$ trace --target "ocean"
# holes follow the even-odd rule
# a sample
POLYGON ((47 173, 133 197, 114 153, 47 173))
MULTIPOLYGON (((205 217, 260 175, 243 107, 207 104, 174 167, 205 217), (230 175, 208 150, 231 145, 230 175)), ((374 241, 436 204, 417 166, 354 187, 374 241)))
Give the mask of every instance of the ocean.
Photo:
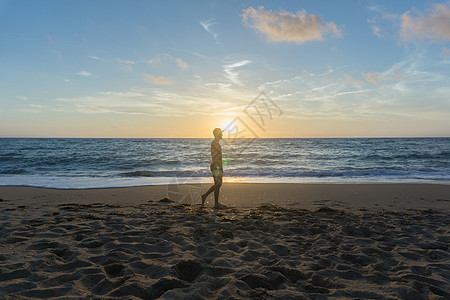
MULTIPOLYGON (((450 183, 450 138, 342 138, 337 139, 317 138, 304 138, 286 139, 225 139, 221 140, 224 163, 224 182, 347 183, 450 183)), ((210 162, 210 144, 213 139, 152 139, 120 139, 22 138, 0 138, 0 185, 11 185, 65 188, 93 188, 172 184, 177 183, 207 183, 212 182, 209 166, 210 162)))

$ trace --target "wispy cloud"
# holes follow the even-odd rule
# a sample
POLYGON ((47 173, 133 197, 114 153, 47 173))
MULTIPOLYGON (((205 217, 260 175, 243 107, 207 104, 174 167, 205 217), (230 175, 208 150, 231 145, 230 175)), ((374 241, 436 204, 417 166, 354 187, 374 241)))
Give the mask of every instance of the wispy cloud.
POLYGON ((17 110, 17 111, 29 113, 40 113, 44 107, 43 105, 33 104, 28 104, 26 108, 18 109, 17 110))
POLYGON ((104 92, 99 92, 98 95, 102 95, 116 97, 133 98, 142 97, 145 95, 141 92, 135 91, 119 92, 111 91, 108 91, 104 92))
POLYGON ((364 74, 364 77, 366 81, 374 84, 378 84, 379 82, 383 80, 384 76, 383 74, 376 72, 378 73, 370 73, 364 74))
POLYGON ((161 58, 154 58, 150 59, 146 62, 151 65, 152 64, 156 63, 160 63, 161 62, 161 58))
POLYGON ((393 68, 384 73, 374 72, 376 73, 368 73, 364 74, 365 81, 375 84, 379 84, 384 82, 388 80, 398 80, 405 79, 405 77, 402 71, 399 67, 395 66, 393 68))
POLYGON ((181 69, 186 69, 190 66, 187 63, 180 58, 175 58, 175 60, 178 64, 181 69))
POLYGON ((57 106, 56 110, 89 114, 107 113, 124 114, 141 114, 164 115, 170 115, 173 111, 168 110, 165 106, 151 98, 151 92, 150 94, 144 91, 131 91, 121 92, 105 91, 93 95, 73 98, 58 98, 57 101, 61 103, 57 106))
POLYGON ((276 88, 271 89, 271 98, 275 100, 282 105, 289 108, 286 111, 285 117, 297 119, 354 119, 356 115, 362 118, 371 117, 370 110, 366 109, 367 103, 365 100, 373 90, 351 84, 345 79, 339 75, 327 72, 319 76, 307 73, 284 80, 271 85, 276 88))
POLYGON ((168 59, 173 59, 173 57, 167 53, 163 52, 164 53, 160 54, 156 57, 150 59, 146 62, 150 65, 158 63, 161 63, 163 60, 168 59))
POLYGON ((205 30, 212 35, 216 42, 218 42, 218 34, 211 30, 211 27, 215 24, 214 20, 210 19, 211 20, 201 21, 200 20, 200 24, 203 28, 205 30))
POLYGON ((170 85, 173 83, 168 79, 163 76, 157 77, 156 77, 150 74, 144 74, 144 78, 149 81, 157 85, 170 85))
POLYGON ((75 74, 83 77, 95 77, 89 72, 85 71, 81 71, 75 74))
POLYGON ((49 42, 54 42, 55 38, 54 35, 50 34, 47 34, 47 37, 46 37, 49 42))
MULTIPOLYGON (((146 89, 136 89, 117 91, 106 91, 81 97, 58 99, 59 105, 57 109, 73 112, 88 113, 144 114, 152 116, 182 116, 187 113, 197 116, 226 115, 236 115, 255 96, 256 90, 265 91, 285 112, 284 117, 295 119, 317 119, 354 120, 355 118, 369 120, 380 120, 384 118, 426 118, 431 115, 437 119, 444 119, 450 108, 448 97, 450 90, 446 86, 450 79, 437 71, 432 73, 433 68, 423 53, 416 50, 402 60, 385 69, 358 73, 354 71, 342 72, 338 69, 324 66, 322 72, 312 73, 300 70, 297 75, 273 81, 269 81, 254 87, 247 82, 244 71, 251 72, 250 67, 258 67, 257 58, 247 59, 232 57, 225 58, 226 63, 220 64, 223 75, 222 79, 205 76, 193 78, 195 84, 179 84, 168 87, 167 83, 173 81, 169 78, 149 73, 142 76, 152 84, 146 89)), ((440 64, 439 68, 446 67, 440 64)))
POLYGON ((189 66, 187 62, 186 62, 181 58, 177 58, 172 56, 172 55, 165 53, 164 53, 158 57, 153 58, 148 60, 147 63, 150 65, 152 65, 156 63, 160 63, 164 60, 167 60, 172 61, 177 63, 179 67, 180 68, 184 70, 188 68, 189 66))
POLYGON ((404 41, 408 42, 414 40, 421 40, 438 41, 442 40, 446 41, 450 41, 450 2, 445 3, 435 3, 430 6, 428 10, 424 12, 414 9, 409 10, 402 15, 401 36, 404 41))
POLYGON ((352 84, 357 86, 361 86, 363 83, 362 81, 353 79, 349 74, 344 74, 344 77, 346 81, 352 84))
POLYGON ((450 48, 444 48, 443 50, 443 54, 447 56, 450 56, 450 48))
POLYGON ((373 25, 372 27, 373 33, 377 36, 381 38, 382 37, 384 36, 381 34, 381 30, 379 26, 373 25))
POLYGON ((243 60, 234 63, 223 65, 223 69, 225 73, 225 75, 229 80, 235 84, 242 86, 243 85, 241 81, 240 82, 239 77, 240 73, 235 69, 248 65, 252 62, 249 60, 243 60))
POLYGON ((252 99, 249 94, 244 97, 239 96, 234 93, 221 93, 214 87, 197 87, 191 90, 180 92, 175 92, 165 89, 160 88, 138 89, 132 89, 128 91, 106 91, 86 96, 69 98, 69 97, 56 99, 59 103, 55 109, 59 111, 89 114, 140 114, 154 116, 164 116, 177 117, 189 115, 201 116, 222 115, 226 115, 231 114, 231 110, 239 104, 243 103, 242 99, 252 99))
POLYGON ((265 9, 261 6, 256 9, 252 7, 245 9, 242 16, 244 24, 263 34, 269 40, 275 42, 289 42, 302 43, 313 40, 323 40, 325 35, 332 35, 338 37, 342 37, 342 30, 333 22, 326 22, 316 15, 309 14, 304 10, 293 13, 285 11, 273 12, 265 9))
POLYGON ((407 57, 381 72, 371 72, 363 74, 359 77, 339 72, 326 72, 319 74, 314 74, 303 72, 293 77, 264 83, 257 89, 267 91, 271 98, 284 107, 285 113, 284 117, 298 119, 346 119, 351 120, 355 118, 365 119, 400 118, 422 119, 433 118, 437 120, 447 120, 450 109, 450 101, 448 97, 450 90, 447 86, 450 79, 437 69, 433 72, 426 57, 419 51, 414 51, 407 57))
POLYGON ((99 57, 97 56, 88 56, 88 58, 99 61, 105 62, 108 60, 99 57))
POLYGON ((118 58, 116 58, 116 60, 124 71, 128 72, 132 72, 133 69, 132 68, 135 63, 135 61, 122 59, 118 58))
POLYGON ((373 34, 380 38, 383 38, 392 35, 392 27, 393 25, 397 26, 398 22, 399 22, 400 16, 397 14, 389 12, 383 7, 379 5, 375 6, 368 6, 367 8, 371 13, 375 13, 374 17, 367 19, 367 23, 370 24, 373 34))
POLYGON ((377 15, 377 17, 373 19, 370 20, 373 21, 368 23, 375 23, 377 19, 382 19, 388 21, 392 21, 392 22, 397 20, 399 16, 397 14, 393 13, 387 11, 384 7, 378 5, 376 6, 368 6, 367 9, 376 13, 377 15))

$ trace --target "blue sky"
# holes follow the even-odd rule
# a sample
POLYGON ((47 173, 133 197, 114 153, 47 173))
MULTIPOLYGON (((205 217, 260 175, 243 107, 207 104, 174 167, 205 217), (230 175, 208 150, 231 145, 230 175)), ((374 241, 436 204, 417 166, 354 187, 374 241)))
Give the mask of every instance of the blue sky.
POLYGON ((212 127, 222 127, 237 116, 243 116, 243 109, 262 91, 283 111, 281 115, 266 122, 267 127, 257 135, 261 137, 348 137, 371 136, 450 136, 450 2, 446 1, 19 1, 0 0, 0 136, 41 137, 210 137, 212 127))

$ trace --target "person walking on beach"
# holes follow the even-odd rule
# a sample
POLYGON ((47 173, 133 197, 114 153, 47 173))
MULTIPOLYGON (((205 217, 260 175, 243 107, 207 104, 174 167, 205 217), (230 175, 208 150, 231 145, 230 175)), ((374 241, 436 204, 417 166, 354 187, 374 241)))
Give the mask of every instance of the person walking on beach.
POLYGON ((214 192, 215 204, 215 208, 222 208, 226 207, 220 204, 219 203, 219 196, 220 188, 222 184, 223 172, 222 155, 222 151, 220 143, 219 143, 222 138, 223 134, 221 128, 215 128, 213 131, 214 139, 211 144, 211 153, 212 161, 210 167, 214 179, 214 183, 211 187, 206 193, 201 196, 202 200, 202 204, 201 207, 203 208, 206 199, 210 193, 214 192))

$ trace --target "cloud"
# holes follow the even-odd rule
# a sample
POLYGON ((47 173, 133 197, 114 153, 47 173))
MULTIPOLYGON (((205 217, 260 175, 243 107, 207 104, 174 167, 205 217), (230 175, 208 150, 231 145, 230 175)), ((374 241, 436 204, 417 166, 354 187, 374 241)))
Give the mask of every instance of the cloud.
POLYGON ((203 28, 205 30, 213 36, 216 42, 218 42, 218 35, 210 29, 215 24, 214 20, 208 20, 206 21, 200 21, 200 24, 203 28))
POLYGON ((392 79, 397 80, 401 80, 406 79, 406 76, 404 76, 402 71, 399 67, 395 66, 390 70, 389 69, 387 76, 392 79))
POLYGON ((85 71, 81 71, 75 74, 83 77, 95 77, 89 72, 85 71))
POLYGON ((358 80, 353 79, 350 75, 346 74, 344 74, 344 77, 346 81, 356 86, 359 86, 363 84, 363 82, 358 80))
POLYGON ((157 63, 161 63, 162 60, 167 59, 172 59, 174 58, 170 55, 164 52, 160 55, 157 55, 159 56, 148 60, 147 63, 151 65, 152 64, 157 63))
POLYGON ((133 98, 140 97, 144 96, 144 94, 140 92, 135 91, 119 92, 105 91, 107 92, 100 92, 98 93, 99 95, 114 96, 128 98, 133 98))
POLYGON ((146 62, 149 64, 160 63, 161 61, 161 59, 159 58, 152 58, 154 59, 150 59, 146 62))
POLYGON ((190 66, 180 58, 176 58, 175 60, 178 64, 181 69, 186 69, 190 66))
POLYGON ((223 65, 223 69, 226 75, 225 76, 232 82, 236 84, 241 86, 243 85, 239 78, 240 73, 235 70, 236 69, 242 67, 251 63, 251 61, 249 60, 243 60, 231 64, 223 65))
POLYGON ((430 68, 429 60, 420 51, 416 51, 382 72, 376 72, 364 74, 364 82, 358 78, 354 79, 348 74, 337 72, 312 73, 299 71, 299 76, 264 83, 257 89, 267 91, 268 95, 281 106, 286 108, 284 117, 298 119, 350 119, 358 118, 363 119, 402 118, 429 119, 433 118, 447 120, 450 107, 448 77, 440 72, 440 68, 436 69, 430 68))
POLYGON ((86 56, 90 59, 95 60, 103 62, 111 62, 111 60, 110 60, 96 56, 90 55, 92 56, 86 56))
POLYGON ((443 54, 447 56, 450 56, 450 48, 444 48, 443 50, 443 54))
POLYGON ((120 65, 124 71, 128 72, 132 72, 132 67, 135 63, 134 61, 130 60, 125 60, 118 58, 116 58, 116 60, 120 65))
POLYGON ((443 40, 446 41, 450 41, 450 2, 437 4, 439 3, 432 4, 426 12, 422 12, 415 9, 410 10, 404 13, 401 18, 402 21, 400 34, 404 41, 422 40, 437 41, 443 40))
POLYGON ((380 81, 384 80, 384 75, 380 73, 376 72, 377 73, 370 73, 364 74, 364 77, 366 81, 374 84, 378 84, 380 81))
POLYGON ((95 60, 101 61, 105 61, 105 60, 99 57, 95 56, 88 56, 88 58, 95 60))
POLYGON ((160 85, 171 85, 172 83, 171 81, 162 76, 158 77, 156 77, 150 74, 144 74, 144 78, 149 81, 150 81, 155 84, 160 85))
POLYGON ((373 34, 380 38, 386 37, 391 35, 390 33, 391 31, 390 29, 394 23, 397 27, 400 17, 398 14, 391 13, 387 11, 384 7, 377 5, 379 6, 367 6, 368 11, 376 15, 368 19, 366 23, 370 24, 373 34))
POLYGON ((181 69, 186 69, 189 67, 188 63, 184 61, 180 58, 176 58, 167 53, 163 53, 160 57, 153 58, 148 60, 147 63, 151 65, 155 63, 161 63, 162 60, 168 60, 176 62, 181 69))
POLYGON ((375 84, 379 84, 389 80, 401 80, 406 78, 403 74, 402 70, 399 67, 395 66, 393 68, 388 71, 384 73, 374 72, 376 73, 369 73, 363 74, 366 81, 375 84))
POLYGON ((29 108, 17 109, 17 111, 29 113, 40 113, 44 107, 44 106, 36 104, 28 104, 27 107, 29 108))
POLYGON ((377 36, 381 38, 382 37, 384 36, 381 34, 381 30, 380 27, 379 27, 375 25, 372 26, 373 33, 377 36))
POLYGON ((380 6, 368 6, 367 9, 376 13, 377 15, 376 17, 369 20, 367 21, 370 23, 376 24, 377 20, 383 19, 382 20, 393 22, 397 21, 399 16, 397 14, 388 12, 384 7, 380 6))
POLYGON ((221 91, 214 87, 203 86, 176 92, 156 87, 143 89, 132 89, 125 91, 105 91, 78 97, 57 98, 58 103, 55 107, 56 111, 73 112, 87 114, 109 113, 116 114, 129 114, 133 115, 137 114, 155 116, 164 116, 177 117, 189 115, 201 116, 222 115, 230 114, 226 110, 236 106, 242 103, 242 99, 250 99, 254 97, 253 92, 249 95, 236 94, 235 92, 221 91))
POLYGON ((266 11, 262 6, 257 9, 250 7, 244 10, 242 17, 244 24, 265 35, 268 40, 275 42, 289 42, 302 43, 313 40, 323 40, 325 35, 333 35, 337 37, 342 37, 342 30, 338 28, 334 22, 325 23, 321 18, 315 15, 309 14, 304 10, 294 13, 283 11, 278 12, 266 11))
POLYGON ((357 85, 351 84, 342 75, 337 72, 330 72, 329 71, 317 74, 303 72, 297 76, 290 78, 265 83, 260 87, 264 90, 268 91, 272 100, 287 108, 285 118, 303 119, 344 119, 358 117, 368 117, 368 113, 366 108, 366 102, 359 99, 365 99, 374 89, 364 89, 357 85))
POLYGON ((140 114, 163 115, 169 115, 174 112, 165 107, 159 100, 153 99, 153 93, 144 90, 132 91, 118 92, 108 91, 86 96, 71 98, 59 98, 56 100, 60 103, 57 107, 57 110, 62 111, 75 112, 89 114, 107 113, 124 114, 140 114))

